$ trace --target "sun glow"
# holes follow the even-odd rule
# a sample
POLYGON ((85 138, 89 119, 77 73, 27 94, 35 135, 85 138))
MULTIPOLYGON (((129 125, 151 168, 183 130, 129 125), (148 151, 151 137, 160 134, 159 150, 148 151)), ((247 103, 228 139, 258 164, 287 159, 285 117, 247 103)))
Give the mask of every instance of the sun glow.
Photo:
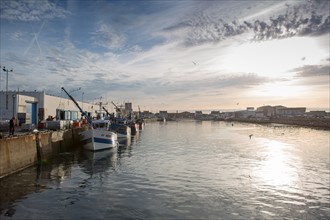
POLYGON ((258 86, 253 90, 252 95, 255 96, 267 97, 286 98, 291 98, 304 96, 302 95, 307 92, 306 87, 302 86, 291 85, 291 83, 285 82, 276 82, 272 83, 269 83, 258 86))
POLYGON ((224 66, 226 71, 233 72, 255 73, 261 75, 275 77, 288 77, 288 72, 300 66, 307 65, 311 65, 316 63, 323 58, 328 56, 326 50, 317 45, 316 40, 312 38, 294 37, 294 38, 271 40, 266 41, 245 43, 238 46, 229 51, 229 55, 224 60, 224 66))

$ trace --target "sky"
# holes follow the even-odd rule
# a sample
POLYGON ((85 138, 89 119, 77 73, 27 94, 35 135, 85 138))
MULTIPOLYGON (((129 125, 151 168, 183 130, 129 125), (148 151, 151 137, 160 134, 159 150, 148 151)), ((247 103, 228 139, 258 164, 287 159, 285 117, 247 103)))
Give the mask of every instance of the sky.
MULTIPOLYGON (((330 23, 330 0, 260 1, 239 0, 231 1, 217 0, 213 1, 185 0, 176 1, 172 0, 132 0, 128 1, 88 0, 0 0, 0 68, 13 69, 9 74, 9 90, 44 91, 48 94, 66 97, 60 88, 64 87, 76 100, 90 102, 97 100, 117 103, 132 102, 134 111, 138 106, 143 110, 153 111, 166 110, 170 112, 181 111, 241 109, 266 105, 283 105, 289 107, 307 107, 307 109, 330 110, 330 67, 329 43, 330 23)), ((0 90, 5 90, 6 82, 5 78, 6 72, 1 71, 0 90)))

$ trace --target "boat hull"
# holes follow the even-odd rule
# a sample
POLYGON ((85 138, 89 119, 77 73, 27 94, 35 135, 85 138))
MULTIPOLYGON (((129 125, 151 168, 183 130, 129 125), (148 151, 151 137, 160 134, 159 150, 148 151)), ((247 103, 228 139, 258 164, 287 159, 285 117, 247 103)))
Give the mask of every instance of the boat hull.
POLYGON ((81 141, 84 148, 91 151, 96 151, 100 150, 109 149, 117 147, 118 143, 118 138, 116 133, 110 131, 89 129, 80 133, 82 137, 81 141))
POLYGON ((122 124, 111 124, 110 126, 110 130, 116 133, 119 139, 120 138, 130 138, 131 136, 131 128, 129 126, 122 124))

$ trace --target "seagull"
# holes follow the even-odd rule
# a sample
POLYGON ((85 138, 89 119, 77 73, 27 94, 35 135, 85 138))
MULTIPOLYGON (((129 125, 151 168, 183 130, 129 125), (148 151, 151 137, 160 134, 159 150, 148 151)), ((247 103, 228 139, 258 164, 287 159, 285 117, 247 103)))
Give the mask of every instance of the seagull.
POLYGON ((253 135, 254 134, 250 134, 249 136, 250 140, 251 138, 253 135))
POLYGON ((192 62, 195 66, 197 63, 193 61, 192 62))

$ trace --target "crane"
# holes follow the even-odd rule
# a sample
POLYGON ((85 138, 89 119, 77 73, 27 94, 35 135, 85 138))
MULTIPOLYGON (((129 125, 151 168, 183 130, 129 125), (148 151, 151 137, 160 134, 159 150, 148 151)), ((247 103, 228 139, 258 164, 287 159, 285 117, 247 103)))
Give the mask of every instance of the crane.
POLYGON ((121 109, 116 105, 115 105, 113 101, 111 102, 115 107, 116 110, 119 114, 121 111, 121 109))
POLYGON ((78 108, 80 111, 82 115, 83 116, 85 117, 89 125, 92 127, 92 122, 90 118, 87 114, 87 113, 82 110, 82 109, 73 97, 66 91, 64 87, 60 88, 65 92, 74 103, 78 108))
POLYGON ((111 115, 105 107, 104 106, 102 107, 103 109, 107 114, 107 115, 111 115))

